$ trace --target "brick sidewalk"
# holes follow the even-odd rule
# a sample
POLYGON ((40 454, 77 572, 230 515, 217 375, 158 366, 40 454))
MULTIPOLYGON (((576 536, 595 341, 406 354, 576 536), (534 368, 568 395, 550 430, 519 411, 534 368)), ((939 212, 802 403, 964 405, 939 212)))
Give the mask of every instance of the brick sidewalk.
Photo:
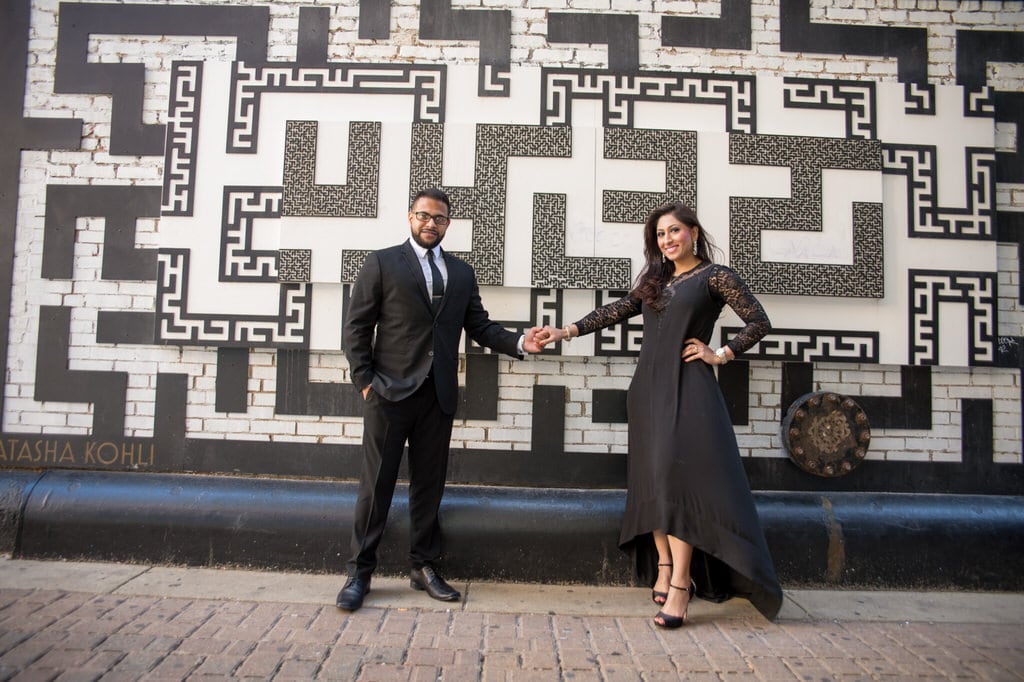
POLYGON ((681 631, 658 630, 649 617, 533 615, 367 606, 351 615, 330 605, 71 592, 48 589, 4 589, 0 589, 0 679, 35 680, 235 679, 324 680, 711 680, 1024 679, 1024 648, 1020 623, 883 622, 822 620, 769 622, 750 618, 716 619, 705 610, 681 631))

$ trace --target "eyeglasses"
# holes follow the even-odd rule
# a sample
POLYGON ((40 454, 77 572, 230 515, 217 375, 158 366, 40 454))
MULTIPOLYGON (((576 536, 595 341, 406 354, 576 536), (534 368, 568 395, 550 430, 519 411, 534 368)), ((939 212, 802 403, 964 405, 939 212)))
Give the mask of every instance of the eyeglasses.
POLYGON ((428 222, 432 219, 437 226, 443 227, 449 224, 450 220, 449 216, 441 214, 433 215, 424 211, 418 211, 413 214, 416 219, 424 223, 428 222))

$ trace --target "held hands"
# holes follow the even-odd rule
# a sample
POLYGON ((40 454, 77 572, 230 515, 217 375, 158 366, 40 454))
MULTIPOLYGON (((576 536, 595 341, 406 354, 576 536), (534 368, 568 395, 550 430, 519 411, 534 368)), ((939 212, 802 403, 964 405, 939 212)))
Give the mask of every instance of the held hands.
POLYGON ((566 340, 567 333, 566 328, 558 328, 548 325, 537 330, 536 338, 542 348, 550 344, 566 340))
POLYGON ((541 352, 544 345, 539 339, 539 335, 543 333, 543 329, 539 327, 532 327, 526 332, 522 349, 532 354, 541 352))

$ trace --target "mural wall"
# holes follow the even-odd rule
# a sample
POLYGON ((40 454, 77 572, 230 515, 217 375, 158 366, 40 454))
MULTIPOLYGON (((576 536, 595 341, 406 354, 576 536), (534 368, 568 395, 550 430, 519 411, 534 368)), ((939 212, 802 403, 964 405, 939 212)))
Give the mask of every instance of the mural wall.
MULTIPOLYGON (((651 207, 676 198, 694 206, 727 262, 757 291, 776 328, 768 338, 719 373, 755 489, 1022 493, 1021 247, 1024 242, 1024 161, 1018 129, 1024 118, 1024 8, 977 2, 878 3, 869 11, 850 3, 736 0, 640 12, 627 3, 561 8, 454 8, 448 0, 398 4, 367 0, 305 6, 299 4, 8 2, 1 31, 8 47, 0 77, 11 96, 1 105, 0 274, 5 372, 0 467, 70 468, 354 478, 361 432, 360 407, 339 345, 348 289, 367 251, 404 240, 409 194, 435 184, 453 196, 453 222, 444 245, 475 265, 490 315, 512 329, 565 324, 626 292, 642 266, 641 224, 651 207), (866 416, 872 437, 844 476, 796 467, 783 423, 792 405, 816 390, 850 397, 866 416)), ((592 488, 624 485, 625 392, 643 333, 638 319, 517 363, 467 343, 451 473, 455 482, 592 488)), ((729 312, 721 321, 717 343, 727 340, 740 321, 729 312)))

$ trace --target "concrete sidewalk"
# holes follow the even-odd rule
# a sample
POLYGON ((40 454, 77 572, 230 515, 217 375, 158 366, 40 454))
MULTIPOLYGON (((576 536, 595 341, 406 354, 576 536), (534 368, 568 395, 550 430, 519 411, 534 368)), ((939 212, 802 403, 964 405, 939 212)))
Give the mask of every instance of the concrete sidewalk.
POLYGON ((334 599, 343 582, 342 576, 101 563, 0 560, 0 679, 187 679, 214 678, 366 680, 618 680, 704 679, 792 680, 943 679, 1024 680, 1024 594, 787 590, 785 604, 776 623, 767 622, 743 599, 717 604, 694 600, 686 627, 671 632, 655 627, 651 619, 657 610, 647 589, 572 585, 531 585, 477 582, 452 583, 464 593, 461 603, 439 603, 409 588, 406 578, 377 578, 362 610, 352 614, 334 608, 334 599))

